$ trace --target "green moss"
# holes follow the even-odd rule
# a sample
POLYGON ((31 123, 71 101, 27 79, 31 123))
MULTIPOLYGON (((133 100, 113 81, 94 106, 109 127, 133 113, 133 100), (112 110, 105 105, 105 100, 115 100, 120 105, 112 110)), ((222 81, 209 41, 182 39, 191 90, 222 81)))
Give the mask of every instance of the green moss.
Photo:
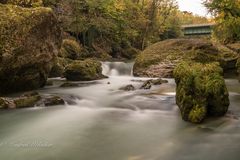
POLYGON ((189 120, 194 123, 198 123, 202 122, 205 118, 207 113, 207 110, 205 106, 194 106, 191 110, 188 117, 189 120))
POLYGON ((43 5, 43 4, 42 0, 4 0, 4 2, 0 2, 0 3, 9 4, 18 5, 22 7, 38 7, 43 5))
POLYGON ((41 8, 43 7, 35 8, 30 8, 32 9, 17 7, 19 6, 9 5, 4 5, 0 4, 0 33, 0 41, 1 51, 0 55, 4 53, 12 53, 13 51, 17 52, 16 48, 17 49, 21 49, 18 47, 19 43, 16 39, 20 39, 19 40, 27 38, 28 34, 31 30, 33 26, 35 26, 39 23, 40 23, 43 17, 47 15, 52 14, 52 10, 49 8, 41 8), (30 22, 29 19, 33 19, 30 22))
POLYGON ((82 48, 78 42, 74 40, 70 39, 64 39, 62 45, 61 49, 60 50, 60 54, 59 56, 64 58, 68 58, 74 60, 80 59, 82 54, 83 53, 81 53, 83 49, 82 48))
POLYGON ((81 81, 95 80, 103 77, 102 72, 101 63, 95 60, 91 59, 86 59, 88 60, 80 61, 75 61, 66 67, 65 75, 68 80, 77 81, 83 80, 81 81))
POLYGON ((64 70, 65 68, 63 64, 59 62, 59 58, 56 58, 53 66, 50 72, 48 77, 50 78, 55 77, 62 77, 64 73, 64 70))
POLYGON ((14 100, 14 102, 16 106, 16 108, 25 108, 34 107, 34 105, 42 98, 38 95, 34 96, 26 97, 19 98, 14 100))
POLYGON ((54 59, 57 53, 60 46, 61 40, 61 32, 60 28, 57 24, 57 20, 50 8, 36 7, 38 8, 25 8, 15 5, 6 5, 0 4, 0 74, 0 93, 5 93, 35 89, 43 87, 46 82, 48 74, 51 68, 54 59))
POLYGON ((204 64, 200 63, 195 63, 190 61, 188 62, 182 62, 175 68, 174 73, 175 80, 177 85, 176 94, 176 102, 180 109, 183 119, 195 123, 199 123, 203 121, 207 116, 222 116, 227 112, 229 104, 229 98, 228 91, 226 87, 225 82, 222 76, 223 71, 219 65, 219 63, 208 63, 204 64))

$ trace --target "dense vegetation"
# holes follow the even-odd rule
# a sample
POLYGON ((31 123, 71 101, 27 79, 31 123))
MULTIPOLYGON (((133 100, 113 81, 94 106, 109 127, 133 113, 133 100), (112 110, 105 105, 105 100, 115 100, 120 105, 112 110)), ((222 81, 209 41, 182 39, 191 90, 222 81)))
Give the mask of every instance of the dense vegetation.
POLYGON ((240 40, 240 0, 206 0, 205 3, 205 4, 209 10, 209 11, 215 18, 215 20, 217 24, 216 28, 215 26, 214 37, 217 38, 220 42, 225 43, 230 43, 235 42, 240 40))
POLYGON ((177 3, 173 0, 137 0, 102 0, 98 1, 94 0, 45 0, 44 5, 53 7, 65 31, 74 36, 86 47, 97 50, 99 47, 110 53, 114 57, 121 56, 122 51, 132 47, 139 49, 143 49, 148 45, 162 39, 177 37, 180 33, 180 24, 177 18, 175 19, 177 12, 177 3))
POLYGON ((129 58, 134 58, 137 51, 136 49, 142 50, 146 47, 158 41, 170 38, 175 38, 181 35, 181 24, 202 23, 208 22, 207 18, 200 17, 187 12, 180 12, 176 0, 98 0, 100 1, 92 0, 44 0, 44 5, 52 7, 57 15, 65 31, 69 33, 77 39, 91 53, 96 52, 105 52, 116 58, 122 57, 129 58))

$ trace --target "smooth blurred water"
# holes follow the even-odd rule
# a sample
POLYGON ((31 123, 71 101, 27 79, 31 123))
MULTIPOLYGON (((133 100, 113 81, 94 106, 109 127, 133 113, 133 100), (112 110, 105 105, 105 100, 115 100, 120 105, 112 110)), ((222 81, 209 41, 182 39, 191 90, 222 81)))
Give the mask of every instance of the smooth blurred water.
POLYGON ((55 106, 50 108, 41 107, 28 109, 0 111, 0 160, 111 160, 240 160, 240 123, 239 119, 240 115, 240 85, 238 81, 233 79, 227 79, 226 82, 230 91, 231 106, 228 113, 225 117, 214 119, 209 119, 203 124, 195 125, 182 121, 179 111, 175 103, 175 84, 173 79, 169 79, 169 83, 159 86, 155 86, 150 90, 139 90, 127 92, 118 90, 121 87, 132 83, 136 88, 140 88, 142 83, 138 80, 145 80, 148 78, 135 78, 131 76, 131 64, 107 62, 103 64, 103 71, 109 78, 82 85, 76 88, 61 88, 57 87, 64 81, 61 79, 55 79, 54 86, 45 88, 38 91, 44 94, 50 94, 73 95, 81 98, 75 99, 76 105, 55 106))

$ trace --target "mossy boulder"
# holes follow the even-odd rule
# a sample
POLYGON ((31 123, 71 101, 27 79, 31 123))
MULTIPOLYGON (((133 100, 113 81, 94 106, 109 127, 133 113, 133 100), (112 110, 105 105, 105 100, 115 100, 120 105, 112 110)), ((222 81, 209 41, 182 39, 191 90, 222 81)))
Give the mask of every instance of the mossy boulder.
POLYGON ((71 64, 74 60, 67 58, 57 57, 54 62, 53 66, 49 74, 50 79, 51 78, 56 77, 64 77, 65 70, 67 66, 71 64))
POLYGON ((100 79, 104 77, 102 74, 102 69, 101 64, 99 61, 91 59, 88 59, 83 61, 77 60, 75 61, 66 67, 65 76, 67 80, 74 81, 84 81, 95 80, 100 79))
POLYGON ((14 102, 16 106, 16 108, 25 108, 34 107, 36 104, 41 98, 41 96, 39 95, 34 95, 32 96, 27 96, 18 98, 14 100, 14 102))
POLYGON ((41 0, 0 0, 0 3, 4 4, 8 4, 17 5, 23 7, 39 7, 43 5, 43 1, 41 0))
POLYGON ((70 39, 64 39, 61 47, 59 56, 64 58, 68 58, 74 60, 76 60, 81 59, 82 55, 82 53, 83 49, 77 41, 70 39))
POLYGON ((173 71, 176 65, 182 61, 188 61, 190 60, 194 62, 219 62, 224 70, 235 69, 235 65, 238 57, 237 53, 226 47, 218 44, 215 44, 210 41, 203 39, 170 39, 172 40, 167 40, 159 42, 147 48, 141 53, 137 56, 133 71, 134 75, 137 76, 160 77, 168 78, 169 77, 173 77, 173 71))
POLYGON ((174 77, 177 85, 176 92, 176 102, 180 109, 183 120, 189 121, 193 123, 200 123, 208 117, 213 116, 223 116, 227 112, 229 105, 229 96, 228 91, 225 84, 224 78, 222 77, 223 71, 221 67, 220 67, 218 63, 205 63, 207 64, 188 62, 183 62, 178 64, 174 71, 174 77))
POLYGON ((57 20, 53 13, 51 9, 47 8, 37 7, 39 8, 24 8, 14 5, 4 5, 0 4, 0 93, 7 93, 11 92, 35 89, 44 86, 46 82, 48 74, 54 62, 54 60, 58 53, 59 49, 61 45, 61 30, 57 24, 57 20))

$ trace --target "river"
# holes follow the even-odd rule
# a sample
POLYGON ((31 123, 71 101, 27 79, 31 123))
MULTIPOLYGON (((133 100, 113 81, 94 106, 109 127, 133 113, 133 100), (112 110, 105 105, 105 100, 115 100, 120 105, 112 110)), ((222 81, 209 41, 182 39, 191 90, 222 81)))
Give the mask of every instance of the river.
POLYGON ((0 111, 0 160, 240 160, 240 83, 235 79, 225 79, 230 93, 230 98, 231 104, 228 114, 221 118, 209 119, 203 124, 195 125, 182 120, 178 108, 175 103, 175 84, 173 79, 168 79, 169 83, 152 87, 151 90, 120 91, 119 88, 132 83, 136 88, 140 88, 142 83, 138 80, 145 80, 148 78, 137 78, 132 76, 132 63, 114 62, 103 62, 103 74, 110 76, 108 79, 85 83, 81 83, 80 87, 70 88, 59 88, 59 85, 65 81, 62 79, 54 79, 54 86, 46 87, 38 91, 42 94, 50 94, 54 93, 64 95, 73 95, 80 98, 73 98, 74 104, 66 104, 62 106, 44 107, 37 107, 28 109, 0 111))

